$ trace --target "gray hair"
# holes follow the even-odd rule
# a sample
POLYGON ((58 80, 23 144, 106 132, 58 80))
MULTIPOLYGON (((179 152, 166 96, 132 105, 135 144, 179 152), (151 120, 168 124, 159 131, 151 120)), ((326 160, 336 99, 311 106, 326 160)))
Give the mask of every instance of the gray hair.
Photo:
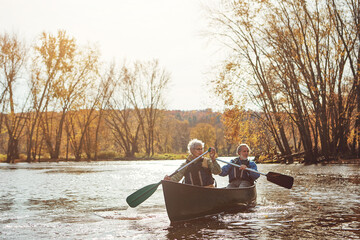
POLYGON ((200 140, 196 139, 192 139, 188 144, 187 149, 188 147, 188 152, 191 153, 191 149, 194 149, 196 146, 201 145, 202 148, 204 148, 204 143, 200 140))
POLYGON ((243 147, 247 147, 250 153, 251 151, 251 150, 249 146, 247 144, 243 143, 244 144, 240 144, 237 148, 236 153, 238 154, 242 146, 243 147))

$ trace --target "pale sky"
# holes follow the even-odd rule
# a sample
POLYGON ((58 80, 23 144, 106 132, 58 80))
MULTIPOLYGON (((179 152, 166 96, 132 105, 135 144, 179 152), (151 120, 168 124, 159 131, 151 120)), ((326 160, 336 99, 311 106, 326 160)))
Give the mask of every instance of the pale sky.
MULTIPOLYGON (((89 43, 98 45, 104 61, 114 60, 119 63, 125 59, 129 62, 136 60, 144 61, 158 59, 161 66, 171 73, 172 82, 167 93, 168 109, 175 110, 197 110, 209 108, 219 110, 219 103, 210 89, 209 78, 214 75, 208 74, 225 55, 216 43, 200 35, 206 28, 206 20, 203 7, 204 3, 208 4, 209 0, 74 0, 0 0, 0 32, 15 33, 30 44, 43 31, 55 34, 59 29, 66 30, 68 34, 76 39, 78 44, 83 45, 89 43)), ((216 3, 221 1, 211 0, 216 3)))

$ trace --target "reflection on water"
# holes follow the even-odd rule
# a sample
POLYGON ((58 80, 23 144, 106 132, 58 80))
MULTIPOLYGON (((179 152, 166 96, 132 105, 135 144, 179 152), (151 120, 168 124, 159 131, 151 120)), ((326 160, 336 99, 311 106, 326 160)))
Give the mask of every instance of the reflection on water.
MULTIPOLYGON (((29 164, 23 163, 14 165, 0 164, 0 239, 176 239, 360 239, 360 199, 359 190, 360 180, 359 165, 304 166, 300 165, 258 165, 259 171, 266 173, 271 171, 293 176, 295 180, 293 188, 289 190, 267 181, 265 177, 260 177, 257 183, 257 206, 237 213, 225 213, 185 222, 171 224, 167 216, 161 186, 156 191, 150 198, 135 208, 129 208, 125 201, 126 197, 142 187, 160 181, 165 174, 171 174, 183 161, 125 161, 121 162, 44 163, 29 164)), ((218 187, 227 186, 227 179, 216 176, 218 187)))

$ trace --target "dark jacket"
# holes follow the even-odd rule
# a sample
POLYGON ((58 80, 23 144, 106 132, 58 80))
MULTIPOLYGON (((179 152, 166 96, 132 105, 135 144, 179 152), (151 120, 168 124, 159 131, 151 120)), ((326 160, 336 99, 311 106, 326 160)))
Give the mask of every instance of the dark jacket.
POLYGON ((203 159, 200 159, 186 168, 184 176, 185 176, 185 183, 188 184, 200 186, 206 186, 214 184, 214 179, 211 172, 209 168, 204 168, 202 165, 203 159))

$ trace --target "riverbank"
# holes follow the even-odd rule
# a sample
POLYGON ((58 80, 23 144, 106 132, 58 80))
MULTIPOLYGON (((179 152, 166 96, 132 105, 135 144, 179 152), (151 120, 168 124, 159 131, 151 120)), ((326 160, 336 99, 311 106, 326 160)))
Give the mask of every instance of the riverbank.
MULTIPOLYGON (((83 158, 79 160, 75 160, 74 158, 60 158, 58 159, 42 158, 38 160, 30 162, 32 163, 47 162, 83 162, 106 161, 144 161, 167 160, 182 160, 186 159, 188 155, 187 153, 183 154, 157 154, 151 157, 143 156, 137 156, 129 158, 130 157, 113 157, 107 158, 89 159, 83 158)), ((323 159, 316 164, 319 164, 360 164, 360 158, 339 158, 337 159, 325 160, 323 159)), ((285 163, 277 159, 268 159, 260 158, 255 160, 256 163, 267 164, 274 164, 285 163)), ((19 159, 15 159, 14 163, 27 163, 25 156, 19 159)), ((304 162, 302 158, 298 158, 294 160, 294 163, 298 163, 302 164, 304 162)), ((0 163, 6 163, 6 156, 2 155, 0 158, 0 163)))
MULTIPOLYGON (((45 158, 37 159, 36 161, 32 161, 31 163, 42 162, 82 162, 103 161, 138 161, 149 160, 147 161, 156 160, 177 160, 186 159, 188 155, 187 153, 177 154, 170 153, 166 153, 164 154, 155 154, 154 156, 150 157, 145 156, 137 155, 134 157, 99 157, 96 159, 81 158, 80 160, 75 160, 75 158, 61 158, 57 159, 45 158)), ((17 163, 28 162, 25 155, 21 154, 19 159, 15 159, 14 163, 17 163)), ((0 154, 0 163, 6 163, 6 155, 0 154)))

